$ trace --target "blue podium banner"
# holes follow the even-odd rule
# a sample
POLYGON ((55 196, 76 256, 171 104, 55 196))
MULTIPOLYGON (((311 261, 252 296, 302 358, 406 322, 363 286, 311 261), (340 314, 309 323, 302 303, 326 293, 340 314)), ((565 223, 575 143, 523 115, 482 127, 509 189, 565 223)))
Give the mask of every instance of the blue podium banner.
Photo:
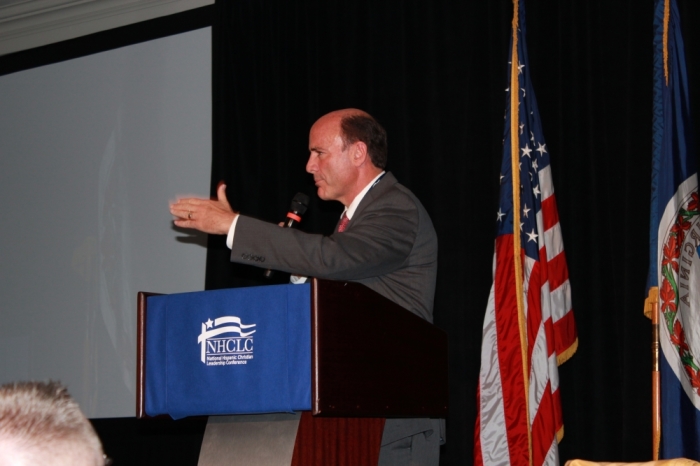
POLYGON ((148 298, 146 324, 146 344, 145 411, 148 416, 168 414, 174 419, 197 415, 267 413, 311 410, 311 383, 310 284, 300 285, 279 285, 153 296, 148 298))

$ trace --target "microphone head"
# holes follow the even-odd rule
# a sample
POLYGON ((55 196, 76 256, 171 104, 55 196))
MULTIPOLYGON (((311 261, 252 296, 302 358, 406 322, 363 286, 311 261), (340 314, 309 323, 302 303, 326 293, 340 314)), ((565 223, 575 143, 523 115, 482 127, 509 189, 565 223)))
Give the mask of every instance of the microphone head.
POLYGON ((303 193, 297 193, 291 202, 290 210, 298 215, 303 215, 306 211, 310 200, 309 196, 303 193))

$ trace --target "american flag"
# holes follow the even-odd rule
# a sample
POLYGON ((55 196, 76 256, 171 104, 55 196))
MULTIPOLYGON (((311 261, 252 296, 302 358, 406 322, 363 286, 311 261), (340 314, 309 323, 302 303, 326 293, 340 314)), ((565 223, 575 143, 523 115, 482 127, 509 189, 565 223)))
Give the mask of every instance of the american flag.
POLYGON ((497 234, 495 244, 493 280, 484 322, 478 398, 478 415, 475 432, 475 465, 559 465, 558 443, 563 435, 558 373, 558 366, 575 352, 578 342, 571 304, 569 279, 552 181, 549 155, 542 131, 534 92, 529 78, 525 36, 525 14, 522 0, 514 0, 513 34, 511 38, 510 84, 508 88, 499 209, 496 215, 497 234))

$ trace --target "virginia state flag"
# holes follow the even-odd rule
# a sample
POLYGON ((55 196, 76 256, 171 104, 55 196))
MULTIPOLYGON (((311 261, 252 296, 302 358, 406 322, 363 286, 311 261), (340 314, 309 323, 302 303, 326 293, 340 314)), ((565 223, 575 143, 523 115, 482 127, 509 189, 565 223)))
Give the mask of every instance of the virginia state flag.
POLYGON ((558 366, 575 352, 578 340, 571 303, 569 279, 553 185, 549 154, 543 135, 534 91, 530 81, 525 36, 525 18, 522 1, 515 0, 511 44, 510 81, 508 91, 499 209, 495 216, 497 234, 495 243, 493 283, 484 320, 478 399, 478 417, 475 428, 474 465, 519 465, 526 466, 559 465, 558 442, 563 435, 558 366))
POLYGON ((649 288, 658 287, 659 303, 659 336, 662 355, 660 359, 661 385, 661 439, 660 458, 685 457, 700 461, 700 214, 696 161, 691 132, 688 86, 679 14, 675 0, 656 0, 654 22, 654 80, 652 184, 649 288))

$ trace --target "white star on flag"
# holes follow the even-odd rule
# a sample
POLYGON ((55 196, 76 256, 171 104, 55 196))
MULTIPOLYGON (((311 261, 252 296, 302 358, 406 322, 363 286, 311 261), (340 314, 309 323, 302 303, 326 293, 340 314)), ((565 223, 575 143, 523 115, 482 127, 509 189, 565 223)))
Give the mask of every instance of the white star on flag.
POLYGON ((538 236, 535 232, 534 228, 531 233, 526 233, 528 236, 528 241, 531 241, 536 242, 536 239, 538 236))

